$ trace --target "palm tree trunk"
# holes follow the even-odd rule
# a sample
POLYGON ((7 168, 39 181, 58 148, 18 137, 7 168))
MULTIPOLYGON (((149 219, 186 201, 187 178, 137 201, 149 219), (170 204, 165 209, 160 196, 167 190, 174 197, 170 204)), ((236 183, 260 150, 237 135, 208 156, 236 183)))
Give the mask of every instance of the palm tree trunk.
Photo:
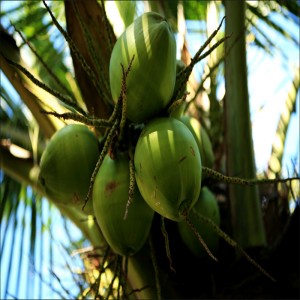
MULTIPOLYGON (((237 176, 243 178, 255 178, 255 163, 252 136, 249 103, 247 79, 246 49, 245 36, 245 1, 225 1, 226 25, 226 35, 232 35, 228 42, 225 42, 225 50, 227 54, 225 60, 225 78, 226 94, 225 99, 226 137, 226 143, 227 171, 229 176, 237 176)), ((236 241, 243 247, 257 247, 266 245, 266 240, 261 211, 258 189, 257 187, 250 187, 231 185, 229 191, 232 219, 233 235, 236 241)))

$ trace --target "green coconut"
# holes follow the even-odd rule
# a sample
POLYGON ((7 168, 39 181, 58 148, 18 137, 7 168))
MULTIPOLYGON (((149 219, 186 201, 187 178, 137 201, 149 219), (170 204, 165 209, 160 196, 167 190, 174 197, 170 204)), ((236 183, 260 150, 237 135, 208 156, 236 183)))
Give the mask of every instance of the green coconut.
POLYGON ((142 131, 137 143, 134 156, 134 161, 137 185, 145 201, 157 212, 166 218, 176 221, 180 221, 184 219, 183 214, 188 212, 198 199, 200 193, 201 183, 201 160, 197 144, 192 134, 184 124, 176 119, 171 118, 158 118, 151 121, 146 125, 142 131))
POLYGON ((119 153, 114 160, 107 156, 105 158, 96 176, 93 191, 93 204, 95 217, 105 238, 115 253, 126 256, 134 254, 140 250, 145 243, 148 237, 151 228, 154 212, 143 199, 136 187, 133 200, 128 209, 127 217, 124 219, 129 192, 129 183, 130 179, 129 170, 129 160, 127 155, 119 153))
POLYGON ((210 141, 209 137, 206 131, 197 119, 186 115, 179 118, 177 118, 181 121, 186 125, 194 136, 197 143, 201 158, 202 164, 202 166, 210 168, 212 168, 214 161, 214 155, 211 142, 210 141))
MULTIPOLYGON (((201 190, 200 196, 193 209, 204 216, 212 220, 216 225, 220 226, 220 215, 219 208, 216 197, 214 195, 207 187, 203 187, 201 190)), ((219 243, 219 236, 209 225, 202 222, 191 212, 189 216, 190 220, 194 224, 196 229, 199 233, 207 245, 211 252, 215 255, 217 251, 219 243)), ((182 239, 187 246, 196 256, 201 258, 208 257, 207 253, 189 226, 184 222, 180 222, 178 225, 180 235, 182 239)))
MULTIPOLYGON (((82 209, 85 198, 88 192, 91 177, 99 156, 100 155, 97 137, 85 125, 77 124, 72 124, 64 127, 53 135, 41 157, 39 179, 45 190, 46 194, 58 204, 63 205, 68 205, 82 209)), ((93 214, 91 199, 89 200, 83 211, 88 214, 93 214)))
POLYGON ((143 14, 134 21, 118 39, 113 49, 110 61, 109 70, 111 94, 115 103, 120 95, 122 80, 122 74, 121 63, 126 69, 134 55, 134 58, 132 66, 127 78, 127 117, 131 122, 142 123, 154 116, 167 106, 172 96, 175 84, 176 76, 176 43, 175 38, 170 26, 162 16, 153 12, 149 12, 143 14))

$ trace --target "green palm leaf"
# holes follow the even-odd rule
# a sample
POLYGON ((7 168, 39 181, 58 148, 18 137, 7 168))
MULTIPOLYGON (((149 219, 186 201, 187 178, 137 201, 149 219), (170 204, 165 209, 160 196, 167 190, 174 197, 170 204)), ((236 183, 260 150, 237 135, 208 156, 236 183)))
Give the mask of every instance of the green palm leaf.
POLYGON ((272 148, 268 166, 268 172, 270 177, 274 178, 280 174, 282 170, 282 160, 284 153, 286 137, 287 132, 292 114, 295 110, 297 98, 298 93, 300 84, 299 75, 299 68, 296 72, 295 76, 285 101, 285 104, 279 119, 272 148))

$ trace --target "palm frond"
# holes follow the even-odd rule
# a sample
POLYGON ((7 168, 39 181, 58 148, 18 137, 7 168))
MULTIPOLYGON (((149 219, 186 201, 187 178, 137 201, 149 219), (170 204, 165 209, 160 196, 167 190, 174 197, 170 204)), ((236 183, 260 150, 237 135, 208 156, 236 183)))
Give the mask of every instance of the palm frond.
POLYGON ((85 282, 80 274, 85 272, 76 273, 76 268, 83 271, 83 267, 81 259, 71 256, 73 249, 77 249, 83 247, 81 233, 54 208, 49 207, 49 202, 42 198, 25 185, 22 185, 1 172, 2 176, 1 187, 1 201, 0 205, 1 221, 1 249, 0 255, 1 267, 1 271, 6 274, 5 280, 2 284, 1 294, 1 298, 5 299, 11 297, 15 298, 38 299, 48 298, 47 293, 52 289, 59 297, 68 298, 75 298, 74 290, 82 291, 85 282), (56 269, 64 271, 62 273, 66 280, 62 280, 61 276, 56 269), (77 238, 75 241, 74 232, 77 230, 77 238), (67 239, 72 236, 73 244, 67 239), (70 286, 65 286, 65 282, 69 282, 70 286), (46 214, 47 211, 51 211, 51 214, 46 214), (57 265, 65 262, 65 265, 57 265), (66 224, 65 228, 62 224, 66 224), (58 261, 57 257, 61 257, 58 261))
POLYGON ((286 137, 287 132, 290 122, 291 116, 295 108, 297 97, 300 85, 299 76, 299 68, 296 72, 295 76, 285 101, 285 104, 279 119, 272 148, 268 166, 268 171, 270 178, 274 178, 279 175, 282 171, 282 160, 284 152, 285 146, 284 148, 286 137))
POLYGON ((261 10, 260 6, 255 7, 247 3, 247 10, 253 14, 255 16, 261 21, 263 22, 282 36, 286 39, 292 41, 297 47, 299 44, 299 42, 296 37, 295 37, 290 33, 285 30, 282 25, 280 25, 272 19, 270 14, 264 14, 261 10))
POLYGON ((299 27, 299 16, 300 6, 299 1, 295 0, 286 1, 282 0, 275 0, 279 5, 282 8, 286 8, 281 10, 281 11, 289 20, 293 20, 299 27))
POLYGON ((207 5, 209 1, 203 1, 196 3, 198 2, 192 1, 183 1, 184 13, 186 21, 187 20, 197 20, 197 21, 206 19, 206 15, 207 5))
MULTIPOLYGON (((65 41, 53 24, 49 15, 39 2, 35 2, 34 5, 25 6, 24 11, 16 13, 8 13, 4 16, 10 19, 11 24, 8 26, 14 28, 14 37, 21 39, 20 47, 21 51, 34 52, 33 59, 31 66, 34 71, 43 79, 43 82, 51 86, 55 89, 73 96, 72 89, 69 83, 68 77, 70 72, 70 66, 67 67, 65 58, 70 54, 64 50, 67 49, 65 41), (51 65, 51 70, 45 66, 51 65), (27 45, 31 49, 25 49, 27 45)), ((57 18, 64 20, 61 13, 63 10, 63 2, 51 2, 51 9, 53 6, 57 18)))

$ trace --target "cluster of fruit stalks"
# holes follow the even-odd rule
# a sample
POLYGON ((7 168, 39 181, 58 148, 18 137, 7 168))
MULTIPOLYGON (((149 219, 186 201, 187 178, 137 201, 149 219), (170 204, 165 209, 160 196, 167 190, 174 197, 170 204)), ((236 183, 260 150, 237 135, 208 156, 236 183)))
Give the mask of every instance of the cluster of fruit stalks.
MULTIPOLYGON (((17 68, 27 76, 32 82, 57 98, 63 103, 78 113, 70 112, 60 114, 54 111, 40 111, 45 114, 52 115, 58 118, 65 120, 73 120, 95 128, 105 128, 107 129, 104 137, 101 142, 102 149, 98 160, 90 180, 90 184, 88 192, 85 199, 84 208, 91 195, 96 176, 107 153, 113 158, 114 151, 123 140, 127 118, 126 117, 127 104, 126 93, 126 80, 135 56, 133 56, 128 66, 121 65, 122 71, 122 82, 121 91, 112 113, 109 119, 98 119, 91 116, 80 107, 77 104, 73 99, 53 89, 37 79, 32 74, 19 64, 7 58, 8 62, 17 68)), ((178 95, 182 94, 183 90, 196 63, 207 56, 230 36, 225 36, 217 42, 204 53, 205 49, 216 35, 220 29, 225 17, 224 17, 218 27, 200 48, 191 60, 190 64, 177 74, 176 81, 180 82, 180 84, 175 92, 170 104, 167 109, 167 113, 170 114, 185 102, 187 93, 184 93, 182 99, 177 99, 178 95)), ((287 182, 296 179, 300 177, 294 177, 282 179, 244 179, 237 177, 232 177, 226 176, 207 167, 202 167, 202 172, 205 176, 214 180, 230 184, 247 185, 255 185, 259 184, 287 182)), ((45 2, 43 1, 55 25, 62 34, 69 44, 70 48, 77 58, 95 86, 100 95, 102 94, 100 86, 94 73, 86 62, 74 43, 67 33, 60 25, 45 2)), ((254 265, 265 275, 274 281, 274 278, 269 274, 256 262, 232 239, 224 232, 211 220, 193 210, 197 217, 200 221, 207 224, 222 238, 230 245, 238 250, 254 265)), ((132 154, 129 150, 130 160, 129 166, 130 172, 130 182, 128 194, 128 200, 124 217, 126 219, 129 208, 133 198, 135 186, 135 173, 132 154)), ((206 251, 212 259, 217 260, 217 258, 212 254, 188 217, 188 211, 184 215, 184 219, 194 232, 206 251)), ((92 54, 96 52, 91 42, 89 33, 87 36, 88 45, 92 54)), ((165 236, 167 252, 169 253, 168 246, 167 237, 165 236)), ((171 262, 170 255, 168 254, 171 269, 171 262)))

